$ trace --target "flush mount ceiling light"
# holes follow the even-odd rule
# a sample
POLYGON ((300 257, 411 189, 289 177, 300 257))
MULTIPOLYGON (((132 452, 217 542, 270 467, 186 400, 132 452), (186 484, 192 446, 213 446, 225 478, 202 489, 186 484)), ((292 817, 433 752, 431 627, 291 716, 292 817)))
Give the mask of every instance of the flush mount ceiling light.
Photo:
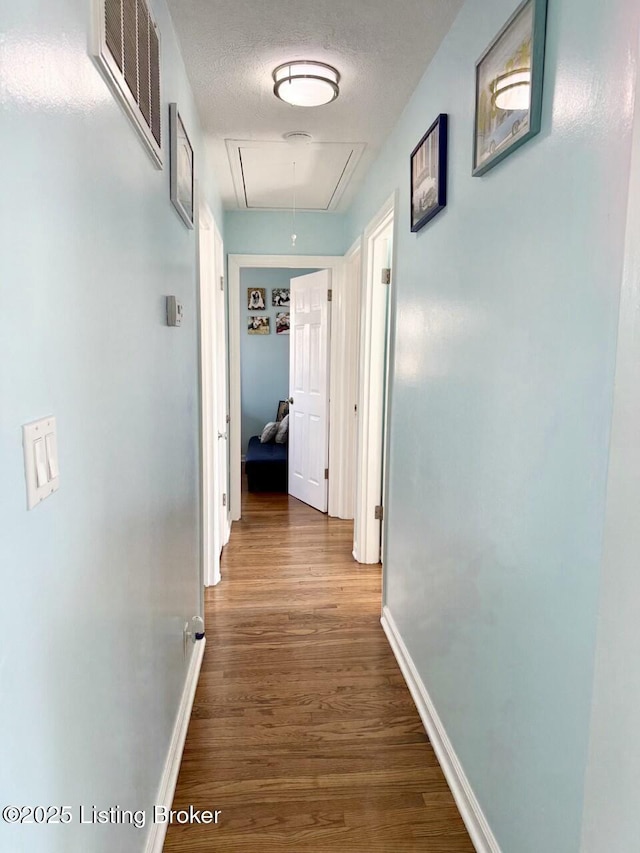
POLYGON ((312 107, 328 104, 338 97, 340 76, 339 72, 331 66, 324 63, 308 60, 301 60, 282 64, 273 71, 274 87, 274 94, 282 100, 295 106, 312 107))
POLYGON ((507 111, 520 110, 526 110, 530 109, 531 73, 531 68, 520 68, 511 71, 497 77, 493 84, 493 104, 499 109, 507 111))

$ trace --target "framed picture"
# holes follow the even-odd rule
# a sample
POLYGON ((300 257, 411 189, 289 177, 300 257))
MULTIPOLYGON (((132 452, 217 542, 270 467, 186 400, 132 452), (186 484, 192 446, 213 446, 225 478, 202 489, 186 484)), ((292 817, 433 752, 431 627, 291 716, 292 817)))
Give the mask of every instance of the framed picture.
POLYGON ((277 288, 272 290, 272 307, 290 307, 290 288, 277 288))
POLYGON ((282 312, 276 314, 276 334, 280 334, 289 335, 290 331, 290 316, 289 312, 282 312))
POLYGON ((173 204, 187 227, 193 229, 194 225, 194 159, 193 150, 177 107, 177 103, 171 103, 169 107, 170 111, 170 196, 173 204))
POLYGON ((247 326, 248 334, 253 335, 266 335, 270 334, 270 318, 267 316, 249 316, 247 326))
POLYGON ((277 413, 276 422, 280 422, 287 415, 289 411, 289 403, 287 399, 279 401, 277 413))
POLYGON ((440 114, 412 152, 410 159, 411 187, 411 232, 417 232, 446 206, 447 188, 447 164, 448 118, 447 114, 440 114))
POLYGON ((547 0, 525 0, 476 63, 476 99, 474 133, 473 176, 480 176, 503 160, 540 131, 541 121, 547 6, 547 0))
POLYGON ((248 309, 253 311, 258 310, 265 310, 266 306, 266 288, 250 288, 247 289, 247 305, 248 309))

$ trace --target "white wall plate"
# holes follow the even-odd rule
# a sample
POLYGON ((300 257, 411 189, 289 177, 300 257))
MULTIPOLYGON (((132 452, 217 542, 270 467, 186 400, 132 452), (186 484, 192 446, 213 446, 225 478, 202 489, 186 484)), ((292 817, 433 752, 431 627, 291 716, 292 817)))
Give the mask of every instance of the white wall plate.
POLYGON ((26 484, 27 488, 27 507, 29 511, 59 488, 59 469, 57 443, 57 427, 55 417, 50 416, 39 420, 23 425, 23 444, 26 484))

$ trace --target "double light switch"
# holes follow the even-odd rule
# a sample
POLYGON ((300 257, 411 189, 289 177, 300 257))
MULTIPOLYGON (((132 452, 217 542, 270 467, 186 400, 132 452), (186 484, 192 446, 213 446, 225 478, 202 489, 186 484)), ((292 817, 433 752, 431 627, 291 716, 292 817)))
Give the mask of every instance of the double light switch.
POLYGON ((23 445, 27 494, 27 508, 31 509, 59 488, 59 472, 56 421, 55 417, 48 417, 37 421, 32 422, 23 426, 23 445))

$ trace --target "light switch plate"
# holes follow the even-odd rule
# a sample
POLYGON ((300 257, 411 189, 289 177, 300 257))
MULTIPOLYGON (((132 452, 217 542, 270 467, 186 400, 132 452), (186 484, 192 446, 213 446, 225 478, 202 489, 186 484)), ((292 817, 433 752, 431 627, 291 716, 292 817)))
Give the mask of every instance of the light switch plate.
POLYGON ((25 472, 27 491, 27 508, 31 510, 59 488, 59 474, 57 452, 57 427, 55 417, 50 416, 22 426, 25 472))

